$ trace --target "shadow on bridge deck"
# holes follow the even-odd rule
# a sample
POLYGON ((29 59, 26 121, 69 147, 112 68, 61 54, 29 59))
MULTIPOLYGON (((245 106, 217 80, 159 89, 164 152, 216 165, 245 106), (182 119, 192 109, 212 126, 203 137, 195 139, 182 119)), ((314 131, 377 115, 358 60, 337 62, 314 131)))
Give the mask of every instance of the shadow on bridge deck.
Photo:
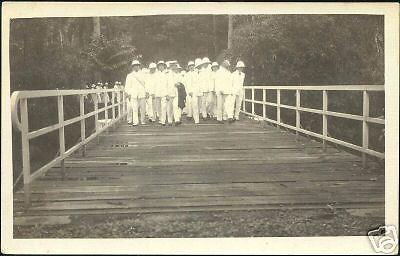
POLYGON ((32 183, 32 205, 28 211, 23 211, 23 192, 14 193, 14 212, 15 218, 30 216, 46 216, 88 214, 107 214, 151 212, 202 211, 229 210, 275 209, 309 209, 329 207, 351 209, 377 209, 382 215, 384 211, 384 171, 375 165, 364 171, 361 167, 360 158, 330 147, 324 153, 320 143, 302 137, 297 141, 294 134, 244 118, 239 123, 219 125, 210 121, 196 126, 188 121, 177 127, 163 127, 157 124, 151 124, 134 128, 123 124, 115 130, 101 135, 99 146, 94 142, 88 145, 86 157, 76 154, 66 160, 66 175, 64 180, 61 179, 60 168, 52 168, 45 176, 32 183))

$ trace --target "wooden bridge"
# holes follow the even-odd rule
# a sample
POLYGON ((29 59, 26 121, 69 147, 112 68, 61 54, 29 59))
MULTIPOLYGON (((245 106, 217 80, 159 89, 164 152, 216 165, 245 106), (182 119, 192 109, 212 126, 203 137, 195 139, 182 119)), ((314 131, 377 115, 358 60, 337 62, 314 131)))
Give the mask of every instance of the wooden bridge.
POLYGON ((66 215, 156 212, 274 209, 306 209, 323 208, 372 209, 378 211, 383 218, 384 208, 384 169, 367 156, 383 158, 385 154, 368 148, 368 123, 385 124, 383 119, 369 117, 368 96, 369 91, 383 91, 383 86, 318 87, 246 87, 252 94, 246 100, 252 109, 244 108, 241 120, 232 124, 220 124, 211 120, 196 125, 185 120, 181 126, 163 127, 155 123, 131 128, 123 121, 126 115, 126 104, 123 90, 80 90, 17 92, 12 96, 14 126, 21 131, 22 137, 24 190, 14 192, 14 219, 17 225, 25 220, 36 221, 43 217, 66 215), (59 123, 35 131, 29 131, 28 124, 27 100, 36 97, 58 97, 59 123), (38 170, 30 171, 29 144, 30 139, 59 130, 60 145, 59 156, 48 164, 38 170), (327 116, 337 116, 363 121, 363 145, 359 146, 329 137, 327 133, 327 116), (363 90, 364 116, 328 111, 328 90, 363 90), (300 112, 308 111, 323 115, 323 133, 319 134, 301 128, 300 112), (301 90, 319 90, 323 92, 323 110, 309 109, 300 105, 301 90), (80 116, 64 121, 63 106, 63 96, 76 95, 80 98, 80 116), (77 122, 81 122, 81 141, 69 149, 65 149, 64 127, 77 122), (280 115, 281 108, 291 109, 296 112, 296 127, 281 122, 280 115), (281 90, 296 90, 296 106, 281 105, 281 90), (95 116, 95 133, 86 136, 85 119, 95 116), (85 98, 88 94, 93 96, 94 111, 85 114, 85 98), (266 116, 265 108, 268 104, 277 108, 277 119, 273 120, 266 116), (104 108, 98 109, 99 95, 110 94, 110 102, 104 108), (277 90, 277 102, 273 103, 266 101, 267 90, 277 90), (332 145, 334 144, 361 152, 362 157, 332 145), (254 99, 255 90, 262 90, 263 101, 254 99), (255 104, 263 105, 263 115, 256 115, 255 104), (106 121, 101 125, 99 118, 100 112, 105 112, 106 121), (317 142, 313 137, 323 140, 317 142), (19 118, 18 105, 21 113, 19 118))

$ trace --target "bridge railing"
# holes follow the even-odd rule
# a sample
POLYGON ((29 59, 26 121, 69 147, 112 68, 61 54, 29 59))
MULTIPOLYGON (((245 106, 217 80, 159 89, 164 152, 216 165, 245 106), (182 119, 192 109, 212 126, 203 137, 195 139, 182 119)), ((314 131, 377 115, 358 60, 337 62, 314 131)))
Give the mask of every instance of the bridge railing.
POLYGON ((331 86, 245 86, 243 110, 241 111, 250 116, 256 117, 267 122, 293 130, 297 133, 303 133, 321 139, 325 148, 327 141, 333 143, 361 152, 363 165, 365 166, 367 155, 371 155, 379 158, 384 159, 385 155, 384 153, 373 150, 369 148, 369 124, 372 123, 381 125, 385 125, 385 120, 380 118, 369 117, 369 93, 373 91, 384 91, 384 85, 333 85, 331 86), (346 119, 362 121, 362 146, 357 145, 335 138, 329 136, 328 131, 328 116, 344 118, 346 119), (330 111, 328 108, 328 91, 358 91, 362 92, 363 97, 363 108, 362 115, 357 115, 346 113, 330 111), (322 115, 322 133, 318 133, 301 128, 301 112, 307 112, 322 115), (322 91, 322 109, 307 108, 301 106, 301 93, 304 91, 322 91), (281 117, 281 109, 288 109, 296 111, 296 124, 295 126, 282 122, 281 117), (294 106, 290 105, 281 104, 281 91, 295 91, 296 104, 294 106), (266 112, 266 106, 276 107, 276 120, 270 118, 266 112), (276 102, 268 102, 266 95, 269 90, 276 91, 276 102), (262 116, 255 113, 255 104, 261 104, 263 108, 262 116), (255 90, 262 90, 262 101, 255 100, 255 90), (246 110, 246 101, 252 104, 251 112, 246 110), (250 98, 246 97, 246 91, 251 91, 250 98))
POLYGON ((83 156, 85 154, 86 144, 103 132, 126 116, 127 112, 125 96, 125 92, 120 89, 90 89, 88 90, 48 90, 26 91, 16 91, 11 96, 11 113, 13 128, 21 132, 22 156, 22 170, 25 200, 26 206, 30 206, 30 184, 37 178, 44 174, 52 167, 60 164, 62 176, 65 172, 64 163, 64 159, 82 147, 83 156), (28 100, 35 98, 44 98, 47 97, 57 97, 58 123, 33 131, 29 131, 28 100), (58 130, 59 138, 59 152, 58 156, 37 170, 31 170, 30 153, 30 140, 49 133, 58 130), (79 96, 79 116, 66 120, 64 118, 64 96, 79 96), (65 146, 65 135, 64 131, 66 126, 73 124, 80 121, 80 141, 67 150, 65 146), (85 119, 94 116, 95 122, 95 131, 90 135, 86 137, 85 119), (85 114, 85 97, 91 96, 94 106, 94 110, 85 114), (99 109, 99 101, 105 98, 108 98, 104 107, 99 109), (103 111, 105 117, 103 125, 100 125, 99 116, 103 111), (107 116, 111 108, 111 117, 107 116), (111 93, 111 98, 108 97, 111 93))

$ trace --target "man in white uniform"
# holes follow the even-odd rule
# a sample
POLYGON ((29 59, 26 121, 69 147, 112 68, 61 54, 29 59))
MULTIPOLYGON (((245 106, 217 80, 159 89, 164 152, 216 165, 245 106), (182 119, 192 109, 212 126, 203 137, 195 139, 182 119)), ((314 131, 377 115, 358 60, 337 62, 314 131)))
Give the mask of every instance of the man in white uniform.
POLYGON ((229 69, 230 64, 228 60, 224 60, 221 64, 219 69, 216 74, 215 81, 215 87, 217 99, 217 119, 219 123, 223 123, 223 120, 227 120, 229 116, 232 120, 233 115, 233 111, 230 111, 232 103, 232 87, 233 83, 232 79, 232 75, 229 69))
POLYGON ((145 124, 145 117, 146 97, 145 80, 141 71, 140 70, 140 63, 137 59, 132 62, 132 72, 127 75, 125 85, 125 90, 127 94, 129 99, 128 108, 128 113, 127 118, 128 124, 133 124, 131 125, 136 126, 139 124, 138 115, 140 111, 140 120, 141 124, 145 124))
POLYGON ((178 64, 173 61, 168 61, 168 68, 166 76, 167 87, 166 102, 166 111, 167 121, 169 125, 173 125, 173 116, 174 112, 173 111, 173 100, 176 94, 175 82, 176 78, 175 79, 176 74, 175 70, 177 69, 177 65, 178 64))
POLYGON ((146 85, 146 91, 149 96, 147 99, 147 114, 149 118, 149 121, 152 122, 156 121, 157 115, 155 111, 155 90, 157 83, 156 68, 156 64, 154 63, 150 63, 149 66, 149 72, 146 76, 145 87, 146 85))
POLYGON ((186 105, 185 109, 187 114, 187 119, 190 120, 193 118, 192 102, 192 98, 189 94, 191 84, 192 86, 192 81, 191 81, 193 74, 194 67, 194 63, 193 61, 189 61, 188 64, 188 69, 184 76, 184 81, 185 89, 187 94, 186 99, 186 105))
POLYGON ((232 75, 233 79, 233 95, 235 100, 234 102, 235 106, 234 111, 234 120, 239 120, 239 116, 242 103, 244 95, 244 90, 243 86, 244 84, 245 74, 243 71, 245 67, 244 63, 242 61, 238 61, 236 67, 236 71, 234 71, 232 75))
POLYGON ((210 81, 210 85, 208 98, 209 106, 208 111, 209 115, 213 118, 216 118, 217 114, 217 103, 215 87, 215 81, 217 72, 219 68, 219 64, 217 62, 213 62, 211 65, 210 81))
POLYGON ((159 123, 165 126, 166 122, 167 106, 166 95, 167 97, 167 82, 166 65, 164 61, 159 61, 157 64, 156 81, 155 92, 156 104, 156 108, 158 112, 159 118, 159 123))
POLYGON ((198 69, 201 65, 201 59, 197 58, 194 63, 193 65, 190 65, 189 70, 186 75, 185 79, 186 83, 187 93, 190 99, 191 105, 191 111, 195 124, 199 124, 199 98, 201 99, 202 94, 201 93, 198 84, 198 74, 199 70, 198 69))
POLYGON ((204 57, 202 61, 202 65, 199 74, 199 80, 201 90, 203 94, 201 102, 201 111, 203 120, 205 120, 207 117, 209 105, 209 92, 211 80, 210 75, 211 70, 210 67, 211 62, 210 61, 207 57, 204 57))

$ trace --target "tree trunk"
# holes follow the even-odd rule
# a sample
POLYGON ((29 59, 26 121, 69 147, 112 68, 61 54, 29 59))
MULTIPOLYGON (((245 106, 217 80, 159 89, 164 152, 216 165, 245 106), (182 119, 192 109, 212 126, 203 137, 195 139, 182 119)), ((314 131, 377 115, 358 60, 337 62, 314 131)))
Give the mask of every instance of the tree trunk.
POLYGON ((100 38, 101 31, 100 26, 100 17, 93 17, 93 37, 96 38, 100 38))
POLYGON ((214 57, 216 57, 218 53, 217 36, 217 26, 216 17, 217 16, 213 15, 213 39, 214 53, 214 57))
POLYGON ((228 49, 231 49, 232 48, 232 44, 233 30, 233 17, 232 15, 228 15, 228 49))
MULTIPOLYGON (((93 35, 94 39, 99 39, 100 37, 101 32, 100 27, 100 17, 93 17, 93 35)), ((100 70, 95 70, 94 75, 96 80, 99 81, 101 80, 101 75, 99 71, 100 70)))

